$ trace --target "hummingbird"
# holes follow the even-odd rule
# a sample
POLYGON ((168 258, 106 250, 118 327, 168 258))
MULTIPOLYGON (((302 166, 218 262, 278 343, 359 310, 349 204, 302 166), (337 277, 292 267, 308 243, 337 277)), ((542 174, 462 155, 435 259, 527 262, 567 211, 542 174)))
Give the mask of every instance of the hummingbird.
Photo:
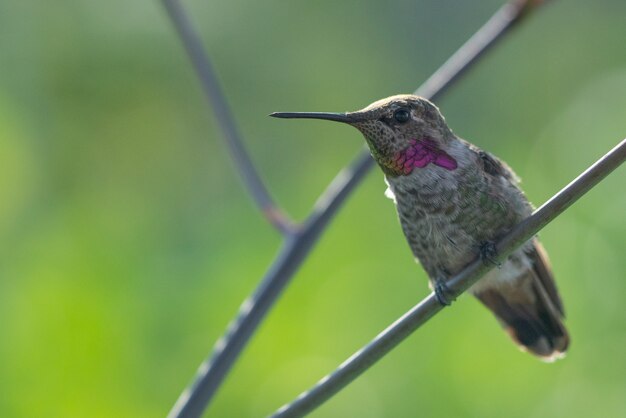
MULTIPOLYGON (((413 95, 396 95, 377 101, 358 111, 342 113, 310 112, 276 112, 269 116, 281 118, 306 118, 330 120, 350 125, 362 132, 373 158, 383 172, 388 187, 385 194, 394 201, 402 230, 414 256, 428 274, 431 288, 442 305, 451 304, 445 282, 479 256, 486 262, 494 262, 495 242, 533 211, 533 207, 519 187, 520 180, 508 165, 493 155, 455 135, 436 105, 424 98, 413 95)), ((535 236, 472 286, 468 291, 490 310, 520 348, 537 356, 545 362, 563 357, 569 345, 568 332, 563 324, 564 308, 556 286, 546 252, 535 236)))

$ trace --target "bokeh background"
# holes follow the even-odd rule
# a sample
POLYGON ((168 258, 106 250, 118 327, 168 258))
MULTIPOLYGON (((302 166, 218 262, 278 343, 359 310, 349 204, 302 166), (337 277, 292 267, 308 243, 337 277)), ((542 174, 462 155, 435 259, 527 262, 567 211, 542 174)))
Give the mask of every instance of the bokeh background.
MULTIPOLYGON (((183 50, 159 2, 101 2, 0 2, 0 417, 156 417, 165 415, 240 305, 269 266, 281 243, 279 235, 262 219, 241 184, 183 50)), ((274 110, 353 110, 392 93, 411 92, 489 17, 500 1, 423 0, 415 1, 186 1, 211 54, 252 156, 276 199, 298 220, 304 217, 323 188, 363 145, 358 131, 331 123, 275 120, 265 116, 274 110)), ((541 232, 565 301, 573 342, 567 359, 548 366, 517 350, 488 313, 470 297, 462 298, 311 416, 320 417, 551 417, 626 416, 626 174, 624 166, 541 232)), ((455 132, 508 161, 522 178, 529 198, 540 205, 626 135, 626 4, 623 0, 555 1, 518 29, 438 103, 455 132)), ((428 293, 425 274, 411 259, 379 172, 375 171, 350 198, 249 345, 206 415, 216 417, 264 417, 314 383, 428 293)))

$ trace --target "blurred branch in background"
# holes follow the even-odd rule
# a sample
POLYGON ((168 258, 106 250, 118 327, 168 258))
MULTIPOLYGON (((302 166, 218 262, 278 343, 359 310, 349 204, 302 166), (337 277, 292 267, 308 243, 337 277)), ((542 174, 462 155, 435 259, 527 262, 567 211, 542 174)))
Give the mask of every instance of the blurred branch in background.
MULTIPOLYGON (((626 158, 626 139, 625 139, 528 217, 515 227, 497 243, 497 256, 494 263, 485 263, 478 258, 446 283, 454 300, 500 262, 504 262, 508 255, 536 234, 587 192, 623 163, 626 158)), ((370 342, 338 367, 335 371, 323 378, 310 390, 301 394, 297 399, 279 409, 272 418, 293 418, 303 416, 321 405, 345 387, 383 357, 436 314, 444 308, 437 300, 435 293, 431 294, 383 331, 370 342)))
MULTIPOLYGON (((226 332, 215 345, 213 352, 200 366, 193 383, 182 393, 168 417, 199 417, 205 409, 257 327, 270 309, 341 205, 374 165, 368 151, 364 151, 348 166, 339 173, 320 197, 308 218, 301 225, 295 226, 279 207, 275 205, 246 152, 208 57, 203 48, 199 36, 192 26, 179 0, 162 0, 166 10, 176 29, 198 75, 204 91, 210 102, 234 161, 255 201, 265 216, 285 237, 281 250, 254 293, 244 301, 236 317, 229 326, 226 332)), ((529 12, 544 2, 535 0, 512 0, 500 8, 481 29, 477 32, 417 90, 416 94, 432 100, 436 99, 492 46, 527 16, 529 12)))
POLYGON ((208 56, 204 51, 199 35, 194 30, 188 17, 178 0, 164 0, 163 4, 178 33, 199 78, 204 92, 212 106, 214 115, 223 134, 225 142, 237 169, 240 173, 252 197, 270 223, 285 235, 291 233, 291 222, 281 209, 277 207, 260 177, 245 148, 234 119, 208 56))

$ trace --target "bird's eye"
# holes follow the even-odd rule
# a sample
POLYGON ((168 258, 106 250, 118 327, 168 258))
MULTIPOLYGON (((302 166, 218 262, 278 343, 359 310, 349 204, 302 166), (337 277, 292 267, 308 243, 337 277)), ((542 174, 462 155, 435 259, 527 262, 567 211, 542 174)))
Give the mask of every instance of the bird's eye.
POLYGON ((401 109, 396 110, 393 115, 394 119, 399 123, 404 123, 410 120, 410 111, 404 108, 399 108, 401 109))

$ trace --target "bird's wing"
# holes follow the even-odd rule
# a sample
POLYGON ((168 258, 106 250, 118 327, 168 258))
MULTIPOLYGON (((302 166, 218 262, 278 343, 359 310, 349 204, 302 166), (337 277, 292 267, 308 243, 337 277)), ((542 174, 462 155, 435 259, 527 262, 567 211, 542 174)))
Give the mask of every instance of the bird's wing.
POLYGON ((552 303, 562 316, 564 316, 564 308, 556 286, 551 267, 545 250, 540 242, 534 238, 532 247, 526 250, 525 252, 531 260, 533 266, 533 270, 546 292, 552 303))

